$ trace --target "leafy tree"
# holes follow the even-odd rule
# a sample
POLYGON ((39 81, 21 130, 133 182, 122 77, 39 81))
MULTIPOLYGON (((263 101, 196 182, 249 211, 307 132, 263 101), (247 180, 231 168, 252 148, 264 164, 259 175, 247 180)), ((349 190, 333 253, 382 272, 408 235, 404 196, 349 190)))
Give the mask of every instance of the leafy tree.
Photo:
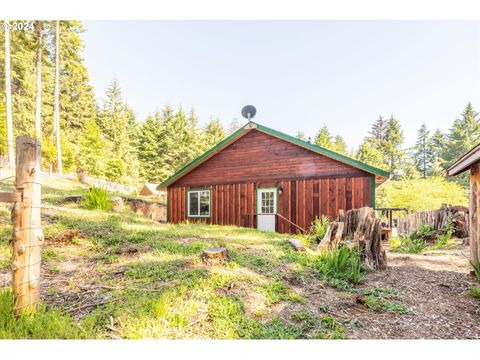
POLYGON ((446 181, 444 177, 432 177, 425 179, 409 179, 398 181, 390 180, 377 189, 377 203, 379 207, 400 207, 409 209, 411 211, 418 211, 439 209, 443 203, 463 205, 468 205, 468 197, 467 190, 455 183, 446 181))

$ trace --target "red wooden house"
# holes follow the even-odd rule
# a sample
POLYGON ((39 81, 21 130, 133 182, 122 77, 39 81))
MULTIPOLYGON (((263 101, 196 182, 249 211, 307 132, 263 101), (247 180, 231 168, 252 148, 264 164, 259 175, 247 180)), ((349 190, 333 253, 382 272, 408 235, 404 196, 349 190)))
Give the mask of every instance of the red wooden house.
POLYGON ((375 188, 389 177, 387 172, 358 161, 253 122, 249 123, 196 159, 188 164, 161 184, 159 188, 167 191, 167 222, 180 223, 187 220, 205 222, 210 224, 233 225, 294 234, 302 229, 307 229, 315 218, 325 215, 335 219, 341 209, 346 210, 366 206, 375 207, 375 188))

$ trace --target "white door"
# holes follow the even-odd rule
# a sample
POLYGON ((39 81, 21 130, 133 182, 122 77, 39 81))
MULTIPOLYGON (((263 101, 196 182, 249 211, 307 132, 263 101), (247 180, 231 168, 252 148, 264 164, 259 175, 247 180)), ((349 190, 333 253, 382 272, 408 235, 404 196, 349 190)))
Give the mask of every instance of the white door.
POLYGON ((264 231, 275 231, 276 225, 277 194, 277 188, 257 188, 257 229, 264 231))

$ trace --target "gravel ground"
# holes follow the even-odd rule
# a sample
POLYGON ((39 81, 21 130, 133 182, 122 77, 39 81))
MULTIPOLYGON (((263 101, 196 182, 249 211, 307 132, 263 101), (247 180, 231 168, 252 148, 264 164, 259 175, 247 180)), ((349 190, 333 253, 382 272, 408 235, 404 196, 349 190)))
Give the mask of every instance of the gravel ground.
POLYGON ((467 294, 473 286, 480 287, 480 283, 471 276, 467 258, 468 248, 458 245, 455 249, 433 251, 418 255, 393 253, 387 250, 388 268, 384 271, 369 273, 360 288, 394 288, 398 294, 391 300, 408 307, 410 311, 404 315, 391 312, 374 311, 358 301, 358 295, 343 293, 328 286, 318 284, 316 288, 324 286, 322 291, 312 291, 314 286, 304 290, 310 304, 310 308, 315 311, 324 304, 328 304, 328 311, 322 311, 328 313, 345 325, 347 337, 357 339, 480 339, 480 302, 467 294), (352 319, 361 326, 350 326, 352 319))

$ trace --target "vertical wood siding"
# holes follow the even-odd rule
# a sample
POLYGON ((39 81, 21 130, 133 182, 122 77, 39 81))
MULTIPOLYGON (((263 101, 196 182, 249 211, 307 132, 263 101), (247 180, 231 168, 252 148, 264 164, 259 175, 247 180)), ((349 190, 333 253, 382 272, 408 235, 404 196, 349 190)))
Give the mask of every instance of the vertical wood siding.
MULTIPOLYGON (((247 227, 255 227, 254 215, 256 211, 256 187, 271 187, 275 186, 283 190, 278 197, 278 213, 304 229, 308 229, 315 218, 325 215, 333 219, 337 217, 340 209, 345 211, 355 208, 372 205, 371 182, 373 177, 367 176, 357 177, 322 178, 316 179, 290 180, 278 181, 274 183, 244 183, 213 185, 207 188, 211 189, 211 211, 210 218, 189 218, 189 222, 202 222, 211 224, 232 225, 247 227)), ((168 193, 168 217, 170 223, 180 223, 187 220, 186 202, 188 187, 170 187, 168 193)), ((297 229, 285 220, 277 217, 277 231, 281 233, 296 233, 297 229)))

